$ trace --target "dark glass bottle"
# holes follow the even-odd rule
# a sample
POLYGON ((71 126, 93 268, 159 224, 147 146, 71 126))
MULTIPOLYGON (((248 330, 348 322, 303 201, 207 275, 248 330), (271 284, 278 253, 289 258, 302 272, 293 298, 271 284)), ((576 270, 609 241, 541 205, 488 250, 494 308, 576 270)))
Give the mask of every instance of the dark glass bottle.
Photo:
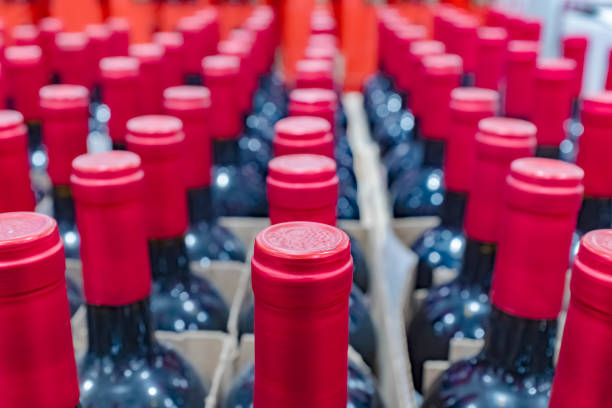
MULTIPOLYGON (((120 406, 147 407, 168 405, 189 408, 202 408, 207 393, 194 368, 176 352, 156 342, 149 302, 151 278, 147 253, 146 218, 143 203, 146 177, 140 165, 141 159, 133 152, 113 151, 105 153, 79 156, 73 163, 72 185, 75 196, 78 216, 78 225, 82 238, 81 255, 83 262, 83 281, 87 306, 88 348, 79 364, 79 373, 82 404, 84 408, 112 408, 120 406)), ((169 306, 163 312, 170 314, 176 311, 169 306)))
POLYGON ((64 408, 79 407, 79 390, 71 332, 68 300, 66 294, 64 253, 55 220, 47 216, 30 212, 11 212, 0 214, 0 273, 3 278, 0 284, 0 329, 4 334, 0 340, 0 388, 2 392, 2 405, 8 407, 35 407, 64 408))
POLYGON ((497 256, 491 292, 491 311, 487 322, 485 346, 478 356, 455 363, 439 377, 428 391, 422 406, 426 408, 463 407, 547 407, 554 373, 553 361, 557 327, 557 318, 562 306, 565 277, 568 264, 567 256, 582 192, 582 170, 576 166, 555 160, 530 158, 521 158, 513 162, 506 182, 504 216, 500 229, 497 256), (524 231, 529 231, 527 240, 524 231), (541 216, 545 209, 546 217, 541 216))
POLYGON ((503 197, 503 188, 512 160, 533 155, 536 142, 535 136, 536 128, 530 123, 515 119, 499 118, 488 118, 480 121, 474 148, 476 155, 473 169, 472 186, 466 208, 464 228, 467 239, 461 267, 457 278, 448 283, 432 287, 427 296, 407 327, 408 346, 413 378, 417 389, 422 390, 422 370, 425 360, 447 360, 450 339, 456 338, 484 339, 486 322, 490 311, 489 295, 498 239, 497 233, 502 219, 503 197))
POLYGON ((170 116, 150 115, 131 119, 127 124, 128 131, 127 140, 129 150, 138 153, 142 160, 145 174, 145 213, 147 221, 147 232, 152 273, 154 281, 151 299, 151 308, 157 329, 174 331, 195 330, 225 330, 229 311, 226 303, 218 291, 210 282, 191 273, 184 235, 188 228, 187 197, 184 181, 181 175, 183 171, 182 162, 185 153, 184 138, 181 120, 170 116))
POLYGON ((252 264, 252 281, 255 298, 255 313, 257 317, 255 328, 255 369, 249 368, 236 378, 223 405, 226 408, 257 406, 316 406, 321 408, 334 406, 383 407, 371 377, 347 361, 349 300, 351 284, 351 269, 348 237, 335 227, 311 222, 287 222, 268 227, 257 236, 252 264), (295 270, 300 270, 300 276, 295 275, 295 270), (288 377, 288 372, 299 373, 288 377))
POLYGON ((213 202, 211 183, 211 152, 212 144, 207 131, 207 121, 210 105, 210 95, 207 88, 198 86, 179 86, 168 88, 164 91, 164 108, 167 113, 181 119, 185 136, 186 149, 184 164, 184 175, 187 188, 187 201, 189 216, 189 228, 185 237, 185 242, 189 259, 196 261, 204 265, 213 260, 230 260, 245 261, 246 257, 244 246, 230 231, 218 223, 213 202))
MULTIPOLYGON (((276 224, 296 220, 314 221, 332 225, 336 225, 335 203, 337 199, 338 183, 334 161, 327 157, 315 155, 302 154, 300 155, 286 155, 275 158, 270 163, 268 181, 268 195, 270 219, 272 224, 276 224), (308 203, 303 202, 305 196, 309 198, 308 203)), ((363 285, 367 288, 369 277, 362 251, 351 249, 351 253, 355 255, 358 262, 353 261, 353 279, 355 283, 349 297, 349 342, 369 366, 374 367, 376 360, 376 339, 373 322, 365 305, 364 297, 358 286, 363 285)), ((242 311, 239 321, 239 330, 240 334, 253 332, 253 317, 254 307, 251 303, 242 311)))
POLYGON ((609 341, 612 331, 610 315, 612 314, 610 299, 612 299, 609 283, 611 272, 612 247, 610 246, 612 231, 608 229, 592 231, 586 234, 582 240, 578 254, 574 261, 571 282, 571 297, 564 328, 562 343, 553 384, 549 408, 568 408, 578 406, 586 408, 593 408, 609 406, 611 401, 609 382, 609 369, 610 364, 609 341))
POLYGON ((570 59, 560 58, 542 58, 537 61, 534 73, 533 103, 532 120, 538 129, 538 145, 535 156, 557 159, 560 157, 560 145, 567 138, 566 121, 571 118, 576 73, 576 62, 570 59))

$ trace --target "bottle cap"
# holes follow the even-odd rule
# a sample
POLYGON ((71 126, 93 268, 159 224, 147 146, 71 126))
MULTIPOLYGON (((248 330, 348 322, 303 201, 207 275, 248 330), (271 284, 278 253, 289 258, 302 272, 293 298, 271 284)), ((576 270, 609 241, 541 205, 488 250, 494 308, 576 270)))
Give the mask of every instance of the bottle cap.
POLYGON ((162 82, 163 90, 171 86, 178 86, 184 83, 184 61, 185 57, 184 52, 184 43, 182 34, 178 32, 158 32, 153 35, 153 42, 164 47, 165 52, 164 53, 165 57, 162 62, 162 82))
POLYGON ((27 145, 27 132, 22 114, 12 110, 0 110, 0 174, 4 175, 0 180, 0 190, 4 193, 0 194, 0 213, 15 211, 33 211, 35 207, 35 200, 30 181, 27 145))
POLYGON ((296 88, 317 88, 333 90, 334 88, 334 64, 327 60, 317 59, 309 59, 307 60, 301 60, 296 63, 296 88))
POLYGON ((476 142, 475 138, 480 120, 494 115, 498 112, 499 96, 496 91, 481 88, 469 87, 459 87, 451 91, 450 102, 451 119, 445 152, 444 165, 444 180, 447 190, 457 192, 468 193, 472 186, 473 174, 476 157, 476 142))
POLYGON ((422 61, 424 57, 431 55, 439 55, 445 53, 445 47, 443 43, 439 41, 426 40, 422 41, 416 41, 411 44, 408 54, 409 60, 405 67, 406 72, 404 86, 412 93, 409 99, 410 107, 413 111, 413 115, 420 117, 423 110, 423 100, 424 96, 420 96, 422 92, 422 85, 423 70, 422 61))
POLYGON ((163 76, 162 65, 162 61, 164 57, 164 47, 158 44, 152 43, 145 43, 141 44, 134 44, 129 47, 129 55, 138 59, 140 64, 139 86, 137 96, 139 101, 140 113, 151 114, 157 114, 161 112, 162 108, 162 97, 163 93, 162 82, 163 76))
POLYGON ((208 127, 210 112, 210 91, 204 86, 178 86, 169 88, 164 91, 164 107, 165 113, 178 118, 182 121, 186 148, 183 162, 185 183, 187 188, 200 188, 211 185, 211 168, 212 164, 211 149, 211 142, 208 127))
POLYGON ((327 120, 332 128, 333 133, 335 129, 335 114, 337 107, 337 96, 335 92, 328 89, 323 89, 312 88, 308 89, 296 89, 291 92, 289 96, 289 116, 313 116, 320 117, 327 120))
POLYGON ((239 73, 240 61, 239 57, 224 55, 216 55, 205 57, 202 61, 202 68, 205 82, 210 91, 211 97, 211 111, 209 127, 211 134, 214 139, 229 139, 238 137, 241 125, 239 105, 236 94, 237 81, 239 73))
POLYGON ((607 315, 612 315, 612 230, 606 229, 592 231, 585 234, 581 241, 578 253, 574 260, 571 283, 572 301, 578 301, 585 304, 594 309, 607 315))
POLYGON ((56 35, 64 29, 64 25, 61 19, 53 17, 46 17, 39 20, 38 24, 39 32, 39 44, 46 61, 45 61, 48 69, 55 70, 57 62, 56 59, 55 39, 56 35))
POLYGON ((186 188, 183 176, 184 144, 184 136, 181 122, 178 118, 162 115, 147 115, 130 119, 126 125, 128 131, 126 138, 128 150, 135 152, 141 157, 143 169, 145 173, 145 219, 147 226, 147 238, 152 239, 165 239, 179 237, 184 234, 187 228, 187 211, 186 188))
POLYGON ((274 156, 281 156, 289 154, 313 154, 322 155, 334 159, 334 141, 329 122, 322 118, 310 116, 295 116, 281 119, 274 125, 275 135, 273 142, 274 156))
POLYGON ((206 30, 206 21, 197 16, 186 16, 188 17, 183 17, 178 21, 177 30, 182 34, 184 43, 184 53, 185 57, 184 66, 184 73, 196 74, 200 72, 202 59, 205 55, 204 43, 202 38, 206 30))
POLYGON ((469 15, 463 15, 453 20, 453 31, 454 37, 452 40, 454 47, 450 48, 462 58, 464 71, 471 73, 475 71, 477 62, 478 38, 479 21, 474 17, 469 15))
POLYGON ((257 86, 257 80, 256 75, 253 71, 252 61, 251 57, 252 47, 250 42, 233 39, 219 42, 218 47, 218 54, 238 57, 240 60, 238 78, 238 85, 242 91, 238 96, 239 107, 242 112, 246 112, 251 110, 252 98, 252 94, 257 86))
POLYGON ((39 119, 38 94, 39 89, 46 83, 45 76, 45 72, 41 57, 42 53, 40 47, 36 46, 10 46, 5 49, 6 75, 6 83, 8 86, 7 92, 14 100, 15 109, 22 113, 26 121, 39 119))
POLYGON ((334 160, 328 157, 310 154, 292 154, 276 157, 271 160, 268 167, 267 188, 270 220, 272 224, 291 221, 308 221, 319 222, 331 225, 336 225, 336 208, 338 197, 338 178, 336 174, 336 164, 334 160))
POLYGON ((412 43, 425 40, 427 37, 427 33, 425 27, 416 25, 406 24, 401 24, 395 31, 397 43, 395 47, 395 51, 390 58, 390 62, 395 66, 391 72, 395 72, 400 89, 407 91, 410 81, 405 70, 410 54, 410 48, 412 43))
POLYGON ((481 120, 478 125, 478 130, 475 137, 475 159, 465 215, 464 229, 467 237, 483 242, 492 243, 497 243, 499 238, 499 230, 502 219, 503 199, 506 178, 509 172, 512 161, 519 158, 533 156, 536 144, 536 128, 532 123, 517 119, 498 117, 489 117, 481 120))
POLYGON ((81 256, 83 267, 84 292, 87 303, 91 305, 118 306, 129 304, 147 298, 151 288, 151 281, 143 203, 144 185, 144 175, 138 155, 124 151, 111 151, 103 153, 81 155, 74 159, 71 180, 77 216, 77 225, 81 235, 81 256))
POLYGON ((339 407, 347 405, 348 323, 349 294, 351 289, 353 264, 350 254, 350 243, 347 234, 332 226, 309 222, 289 222, 270 226, 257 234, 251 264, 255 311, 255 335, 266 334, 266 342, 258 341, 255 345, 255 359, 257 366, 255 373, 254 406, 270 407, 310 406, 325 407, 339 407), (287 372, 299 372, 300 376, 287 376, 287 372))
POLYGON ((567 36, 563 38, 563 56, 574 61, 576 64, 575 87, 574 96, 578 96, 581 93, 583 74, 588 41, 588 37, 576 35, 578 36, 567 36))
POLYGON ((575 88, 574 80, 576 72, 576 65, 574 61, 569 59, 555 58, 551 59, 539 59, 536 66, 533 96, 533 108, 532 119, 538 130, 538 145, 558 147, 562 141, 566 139, 566 134, 564 125, 566 120, 571 117, 572 101, 575 88))
POLYGON ((91 57, 89 46, 89 38, 85 33, 79 32, 63 32, 56 35, 55 40, 58 68, 62 83, 66 83, 80 85, 87 87, 91 87, 94 76, 90 66, 91 57))
POLYGON ((532 41, 510 41, 508 44, 508 59, 506 77, 506 88, 505 111, 507 116, 522 118, 527 118, 531 116, 533 109, 534 76, 539 44, 532 41))
POLYGON ((41 110, 43 141, 47 150, 49 162, 47 170, 53 185, 69 186, 72 160, 87 151, 87 139, 89 131, 89 93, 86 88, 78 85, 47 85, 39 90, 41 110))
POLYGON ((507 57, 508 35, 505 29, 498 27, 479 27, 478 32, 477 61, 475 71, 475 85, 479 87, 498 90, 500 81, 504 77, 507 57))
POLYGON ((3 404, 10 406, 39 406, 43 404, 51 408, 73 407, 79 404, 79 390, 70 325, 69 305, 66 292, 64 251, 55 220, 45 215, 29 212, 0 213, 0 303, 0 328, 5 335, 0 337, 0 381, 3 391, 3 404))
POLYGON ((110 55, 110 46, 111 32, 107 25, 101 24, 90 24, 85 27, 85 32, 89 40, 89 46, 92 59, 95 69, 97 69, 101 59, 110 55))
POLYGON ((20 25, 13 26, 12 34, 13 42, 18 46, 30 46, 39 45, 39 32, 38 28, 34 25, 30 24, 24 24, 20 25))
POLYGON ((521 158, 513 162, 506 180, 504 218, 501 228, 491 295, 492 303, 498 308, 509 314, 523 318, 539 320, 546 319, 556 319, 562 305, 565 279, 569 258, 570 247, 579 209, 581 205, 583 189, 582 182, 584 172, 578 166, 557 160, 538 158, 521 158))
POLYGON ((128 49, 130 42, 130 23, 128 19, 115 16, 116 17, 111 17, 106 20, 106 24, 109 28, 111 32, 109 47, 110 56, 128 56, 128 49))

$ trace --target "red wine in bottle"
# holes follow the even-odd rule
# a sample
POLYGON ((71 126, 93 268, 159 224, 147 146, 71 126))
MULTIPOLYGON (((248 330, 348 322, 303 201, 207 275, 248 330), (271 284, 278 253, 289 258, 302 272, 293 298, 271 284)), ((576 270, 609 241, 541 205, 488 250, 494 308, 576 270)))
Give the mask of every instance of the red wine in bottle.
POLYGON ((582 239, 578 253, 574 260, 571 282, 571 295, 552 392, 549 408, 568 408, 572 407, 593 408, 606 407, 612 405, 612 394, 610 393, 609 368, 612 363, 612 357, 609 346, 612 335, 612 302, 612 286, 610 285, 612 273, 612 229, 590 231, 582 239))
POLYGON ((276 224, 260 232, 256 238, 252 266, 252 283, 255 300, 255 366, 237 378, 224 404, 226 408, 249 407, 346 407, 382 407, 380 400, 371 381, 354 369, 347 361, 349 312, 349 297, 352 285, 352 267, 349 238, 344 232, 330 225, 302 221, 276 224))
POLYGON ((556 160, 540 158, 522 158, 514 161, 506 180, 504 218, 501 227, 491 293, 491 309, 486 330, 485 344, 481 352, 475 357, 455 363, 436 380, 425 397, 422 408, 547 408, 554 374, 553 361, 557 328, 557 316, 561 310, 569 250, 583 190, 582 184, 583 172, 578 166, 556 160))
POLYGON ((35 407, 66 408, 79 407, 79 391, 70 324, 69 306, 66 293, 65 274, 65 256, 55 220, 45 215, 27 212, 0 213, 0 273, 2 277, 0 284, 0 330, 3 334, 0 338, 0 392, 2 396, 2 405, 8 407, 35 407))
POLYGON ((144 173, 145 197, 144 209, 153 281, 151 308, 157 329, 180 332, 187 330, 227 330, 228 306, 215 286, 206 279, 195 276, 191 271, 185 243, 185 234, 188 228, 187 197, 182 164, 185 153, 184 137, 181 121, 175 117, 160 115, 148 115, 130 119, 127 124, 128 134, 126 138, 129 150, 141 156, 144 173))
POLYGON ((202 408, 207 393, 194 368, 173 350, 159 344, 154 337, 154 326, 150 308, 151 280, 146 233, 146 218, 144 208, 145 175, 139 158, 134 152, 112 151, 106 153, 83 155, 74 159, 71 179, 76 205, 78 227, 82 237, 81 254, 83 269, 84 291, 87 305, 88 349, 78 365, 83 408, 97 408, 169 406, 188 408, 202 408))

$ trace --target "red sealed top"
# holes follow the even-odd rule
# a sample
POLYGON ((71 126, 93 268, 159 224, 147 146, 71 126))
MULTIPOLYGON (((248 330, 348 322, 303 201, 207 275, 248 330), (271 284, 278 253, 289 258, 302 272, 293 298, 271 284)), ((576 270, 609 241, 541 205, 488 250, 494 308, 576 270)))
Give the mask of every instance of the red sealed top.
POLYGON ((579 140, 579 147, 576 162, 585 172, 584 186, 585 186, 585 196, 607 198, 612 197, 612 181, 609 176, 612 169, 612 162, 610 158, 612 154, 612 141, 609 136, 612 129, 612 92, 607 91, 587 96, 582 99, 582 107, 581 118, 584 130, 579 140))
POLYGON ((438 55, 429 55, 423 58, 422 62, 425 70, 425 75, 438 76, 457 75, 461 75, 462 71, 462 60, 458 55, 450 54, 440 54, 438 55))
POLYGON ((133 57, 109 57, 101 59, 100 63, 101 76, 106 79, 136 78, 138 76, 140 63, 138 59, 133 57))
POLYGON ((584 36, 568 36, 563 39, 563 57, 571 59, 576 63, 575 88, 575 96, 579 96, 581 92, 583 75, 585 60, 588 42, 588 37, 584 36))
POLYGON ((129 47, 129 55, 138 59, 141 64, 154 63, 160 62, 164 54, 164 48, 162 45, 154 43, 144 43, 140 44, 134 44, 129 47))
POLYGON ((26 46, 10 46, 5 49, 5 57, 7 64, 14 66, 35 66, 39 65, 41 60, 42 52, 39 46, 33 45, 26 46))
POLYGON ((130 39, 130 22, 126 18, 120 17, 109 17, 106 22, 107 25, 111 31, 111 36, 109 44, 109 51, 111 56, 127 56, 130 39))
POLYGON ((229 55, 214 55, 203 58, 202 62, 203 72, 206 77, 224 78, 233 79, 239 73, 240 63, 240 58, 229 55))
POLYGON ((16 45, 26 46, 27 45, 38 45, 39 32, 38 28, 34 25, 30 24, 24 24, 22 25, 18 25, 13 28, 12 33, 13 40, 16 45))
POLYGON ((329 122, 323 118, 308 116, 295 116, 285 118, 278 121, 275 125, 275 136, 273 142, 273 148, 275 156, 304 153, 322 155, 327 157, 334 158, 334 141, 329 122))
POLYGON ((62 31, 64 27, 63 21, 58 18, 52 17, 46 17, 39 20, 38 25, 41 34, 56 34, 62 31))
POLYGON ((467 203, 464 226, 467 237, 483 242, 497 243, 499 238, 499 231, 503 207, 503 193, 505 185, 505 180, 509 172, 511 162, 518 158, 532 156, 535 150, 536 142, 536 128, 532 123, 517 119, 497 117, 493 117, 480 120, 477 131, 475 138, 475 160, 473 170, 473 175, 467 203))
POLYGON ((254 405, 261 407, 282 407, 315 406, 319 408, 344 407, 347 403, 347 392, 348 308, 353 268, 348 235, 333 226, 308 222, 290 222, 270 226, 257 235, 251 264, 255 311, 255 336, 264 335, 266 340, 255 342, 255 376, 254 405), (300 376, 289 376, 288 372, 299 372, 300 376))
POLYGON ((185 233, 187 226, 187 214, 186 187, 183 175, 184 145, 184 135, 182 131, 182 123, 178 118, 162 115, 148 115, 134 118, 129 120, 126 125, 127 131, 126 141, 129 150, 138 154, 142 160, 142 165, 145 172, 145 211, 147 230, 147 238, 152 239, 164 239, 178 237, 185 233))
POLYGON ((537 42, 533 41, 521 40, 513 40, 508 43, 508 52, 510 60, 535 61, 539 50, 539 46, 537 42))
POLYGON ((319 222, 331 225, 336 225, 336 206, 338 198, 338 178, 336 174, 336 164, 334 160, 324 156, 308 154, 292 154, 274 158, 268 164, 267 190, 270 220, 272 224, 297 220, 319 222))
POLYGON ((22 114, 16 111, 8 110, 0 110, 0 174, 4 175, 0 180, 0 213, 14 211, 33 211, 35 207, 35 199, 31 187, 27 148, 27 131, 22 114))
POLYGON ((85 87, 77 85, 61 84, 55 85, 48 85, 40 89, 39 94, 41 107, 49 109, 54 109, 61 110, 88 107, 89 101, 89 92, 85 87))
POLYGON ((238 80, 240 65, 240 58, 235 56, 221 55, 208 56, 202 60, 202 66, 204 77, 204 82, 210 91, 211 97, 211 111, 209 127, 211 134, 214 139, 228 139, 237 137, 239 135, 241 126, 239 97, 236 92, 239 87, 238 80))
POLYGON ((136 154, 124 151, 111 151, 105 153, 81 155, 74 160, 71 181, 77 216, 77 225, 81 235, 81 256, 83 267, 84 292, 87 303, 91 305, 118 306, 129 304, 147 298, 151 288, 151 281, 143 203, 144 187, 144 173, 141 167, 141 160, 136 154))
POLYGON ((19 406, 61 408, 77 406, 79 402, 79 390, 70 325, 69 307, 66 292, 64 250, 59 236, 56 222, 50 217, 40 214, 25 212, 0 214, 0 329, 4 333, 11 333, 0 337, 0 388, 4 405, 14 407, 19 406))
POLYGON ((475 86, 496 90, 498 90, 500 81, 504 76, 506 68, 508 37, 506 29, 498 27, 480 27, 478 30, 478 39, 477 62, 475 72, 475 86))
POLYGON ((497 113, 499 96, 497 92, 486 89, 470 87, 455 88, 451 93, 450 100, 451 119, 444 164, 444 177, 446 188, 451 191, 468 193, 472 185, 473 173, 476 157, 475 145, 476 145, 475 137, 478 127, 479 121, 487 117, 493 116, 497 113))
POLYGON ((171 49, 180 49, 183 45, 183 38, 181 34, 176 32, 158 32, 153 34, 153 41, 157 44, 164 46, 166 50, 170 48, 171 49))
POLYGON ((55 38, 56 45, 60 51, 67 52, 73 52, 84 51, 87 47, 89 39, 85 33, 79 32, 63 32, 58 34, 55 38))
POLYGON ((418 103, 422 100, 418 95, 421 87, 422 67, 422 58, 429 55, 445 54, 445 47, 443 43, 439 41, 425 40, 423 41, 416 41, 410 44, 409 50, 407 54, 408 60, 404 67, 405 72, 403 76, 403 82, 404 88, 413 94, 409 101, 415 115, 420 114, 418 103))
POLYGON ((508 45, 508 63, 506 67, 506 87, 505 110, 507 116, 526 118, 532 115, 534 100, 534 74, 539 44, 531 41, 510 41, 508 45))
POLYGON ((537 61, 536 68, 536 79, 541 80, 563 80, 568 81, 574 78, 574 76, 576 65, 575 61, 567 58, 542 58, 537 61))
POLYGON ((209 111, 211 106, 209 90, 202 86, 178 86, 169 88, 164 91, 164 109, 167 114, 177 117, 182 121, 185 138, 185 152, 186 156, 183 164, 185 168, 184 175, 187 188, 200 188, 204 186, 210 186, 211 180, 211 141, 208 126, 209 111))
POLYGON ((557 160, 538 158, 522 158, 513 162, 506 182, 504 220, 501 229, 491 295, 492 303, 500 309, 514 316, 531 319, 556 319, 561 309, 570 247, 583 192, 582 181, 584 172, 578 166, 557 160))
POLYGON ((109 29, 106 25, 102 24, 90 24, 85 27, 85 33, 89 38, 90 40, 98 42, 105 42, 109 40, 111 33, 109 29))
POLYGON ((452 40, 455 46, 454 51, 462 58, 465 71, 468 72, 472 72, 475 70, 477 62, 477 51, 478 39, 477 30, 479 26, 478 20, 472 16, 467 15, 455 18, 453 22, 454 26, 453 32, 455 36, 452 40))
POLYGON ((289 96, 289 116, 317 116, 325 119, 330 123, 332 130, 335 129, 335 114, 337 107, 337 96, 335 92, 328 89, 311 88, 307 89, 296 89, 292 91, 289 96))

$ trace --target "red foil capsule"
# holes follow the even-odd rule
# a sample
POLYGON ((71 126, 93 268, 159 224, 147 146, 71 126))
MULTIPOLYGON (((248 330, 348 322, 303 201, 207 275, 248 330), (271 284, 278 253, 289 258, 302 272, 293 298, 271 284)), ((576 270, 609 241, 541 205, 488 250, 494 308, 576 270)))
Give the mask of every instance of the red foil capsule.
POLYGON ((425 40, 427 36, 427 32, 425 26, 411 25, 403 25, 401 29, 397 30, 398 48, 395 52, 397 63, 397 84, 400 89, 405 92, 409 92, 412 78, 409 77, 410 72, 405 68, 408 66, 410 57, 410 48, 412 43, 425 40))
POLYGON ((57 71, 57 62, 55 40, 57 34, 63 31, 64 27, 62 20, 52 17, 45 17, 39 21, 38 25, 39 31, 39 44, 41 48, 47 69, 49 72, 53 72, 57 71))
POLYGON ((332 225, 336 225, 336 206, 338 198, 338 188, 339 180, 336 174, 336 164, 334 160, 324 156, 308 154, 292 154, 273 158, 269 163, 267 181, 267 192, 269 207, 269 213, 271 224, 276 224, 291 221, 312 221, 332 225))
POLYGON ((183 70, 183 74, 198 74, 201 70, 202 59, 205 55, 205 46, 202 41, 202 37, 205 30, 206 23, 201 18, 194 16, 182 17, 177 24, 177 30, 182 34, 184 42, 185 56, 183 70))
POLYGON ((273 148, 275 157, 291 154, 311 154, 322 155, 334 159, 334 140, 330 125, 328 121, 319 117, 305 116, 294 116, 281 119, 274 126, 275 134, 273 142, 273 148))
POLYGON ((353 263, 350 254, 349 238, 344 232, 332 226, 308 222, 288 222, 271 226, 257 234, 251 264, 255 314, 254 332, 258 339, 255 345, 255 364, 254 407, 302 407, 315 406, 319 408, 345 407, 347 403, 347 381, 348 317, 349 293, 351 288, 353 263))
POLYGON ((570 247, 582 198, 583 188, 582 184, 583 172, 578 166, 557 160, 538 158, 524 158, 513 161, 506 181, 505 196, 505 204, 496 261, 490 300, 499 309, 514 316, 535 320, 556 319, 561 309, 570 247))
POLYGON ((69 185, 73 159, 78 156, 87 152, 87 138, 89 131, 89 93, 86 88, 78 85, 49 85, 40 89, 40 105, 41 109, 43 142, 46 147, 49 161, 47 171, 53 185, 65 186, 69 185))
POLYGON ((129 46, 129 55, 139 60, 140 66, 138 83, 139 83, 138 97, 139 105, 139 112, 142 114, 157 114, 161 112, 162 108, 163 89, 162 86, 162 63, 164 56, 164 49, 160 44, 148 43, 146 44, 137 44, 129 46))
POLYGON ((111 114, 108 122, 109 134, 114 143, 125 143, 126 123, 130 118, 137 116, 138 109, 137 88, 137 84, 139 69, 139 63, 138 59, 129 57, 108 57, 100 60, 100 74, 102 82, 102 102, 109 107, 111 114))
POLYGON ((612 92, 607 91, 583 97, 582 104, 581 118, 584 130, 579 140, 579 147, 576 162, 585 172, 584 181, 585 196, 590 197, 608 198, 612 196, 612 160, 612 141, 610 137, 612 130, 612 92))
POLYGON ((455 51, 462 59, 464 72, 469 73, 474 73, 477 67, 478 49, 478 34, 479 22, 475 17, 467 15, 454 19, 454 29, 453 31, 455 36, 452 40, 455 51))
POLYGON ((94 83, 98 84, 100 80, 98 70, 100 59, 110 56, 110 45, 111 33, 108 27, 102 24, 90 24, 85 27, 85 32, 89 40, 89 64, 94 74, 93 75, 94 83))
POLYGON ((423 59, 424 74, 423 77, 423 87, 424 91, 421 95, 424 99, 422 119, 422 132, 425 137, 438 140, 445 140, 448 136, 450 124, 450 95, 452 90, 460 86, 462 71, 462 61, 459 56, 452 54, 441 54, 439 55, 428 56, 423 59))
POLYGON ((86 34, 78 32, 71 32, 67 33, 59 33, 56 37, 55 41, 59 74, 61 82, 67 84, 82 85, 89 89, 92 85, 94 79, 94 75, 91 68, 91 55, 89 51, 89 39, 86 34))
POLYGON ((540 59, 537 63, 535 74, 535 79, 533 99, 533 109, 532 120, 538 129, 537 137, 539 146, 549 146, 558 147, 566 137, 565 126, 565 121, 571 117, 572 100, 575 90, 574 80, 576 72, 576 63, 569 59, 540 59))
POLYGON ((502 79, 504 77, 507 57, 508 37, 506 29, 497 27, 480 27, 478 31, 477 61, 475 69, 475 85, 478 87, 498 90, 502 79))
POLYGON ((316 88, 333 90, 335 89, 334 80, 334 68, 333 63, 327 60, 310 59, 308 60, 301 60, 296 63, 296 88, 316 88))
POLYGON ((549 408, 570 408, 577 407, 592 408, 610 406, 610 396, 609 368, 612 364, 612 356, 609 352, 609 347, 612 336, 612 252, 612 229, 588 232, 583 238, 577 255, 574 260, 571 281, 571 297, 563 333, 563 337, 549 404, 549 408))
POLYGON ((575 86, 574 97, 578 97, 581 94, 585 59, 588 43, 588 37, 584 36, 568 36, 563 39, 563 57, 574 60, 576 64, 575 86))
POLYGON ((453 90, 450 97, 450 107, 451 119, 444 160, 444 180, 447 190, 467 194, 471 190, 476 157, 476 142, 475 138, 480 120, 494 115, 498 112, 499 100, 498 92, 486 89, 469 87, 460 87, 453 90))
POLYGON ((38 91, 46 82, 41 50, 39 46, 12 46, 5 49, 7 89, 9 97, 13 99, 15 108, 22 113, 26 121, 38 120, 40 117, 38 103, 38 91))
POLYGON ((239 81, 238 87, 242 90, 238 95, 239 110, 243 113, 251 111, 253 93, 257 85, 257 78, 252 68, 250 56, 251 50, 251 45, 247 42, 235 40, 220 41, 217 49, 219 54, 238 57, 240 60, 240 64, 238 77, 239 81))
POLYGON ((488 243, 497 243, 499 239, 499 231, 504 205, 503 196, 506 178, 509 172, 512 161, 519 158, 533 156, 536 145, 536 127, 531 123, 518 119, 494 117, 480 120, 475 138, 475 161, 472 174, 471 186, 467 202, 464 226, 466 236, 475 240, 488 243))
POLYGON ((4 175, 0 179, 0 212, 21 211, 33 211, 35 207, 35 199, 30 184, 27 144, 27 130, 24 124, 24 119, 20 112, 9 110, 0 110, 0 174, 4 175))
POLYGON ((208 127, 211 103, 209 90, 202 86, 178 86, 169 88, 164 91, 164 110, 166 114, 178 118, 182 121, 185 138, 185 144, 184 171, 183 175, 187 189, 206 187, 211 185, 211 172, 212 158, 211 147, 212 143, 208 127))
POLYGON ((76 407, 79 403, 79 388, 70 325, 69 305, 66 292, 64 251, 55 220, 45 215, 28 212, 0 213, 0 323, 0 330, 6 335, 0 336, 0 390, 5 407, 34 407, 43 406, 51 408, 76 407))
POLYGON ((12 38, 15 45, 20 46, 35 46, 39 45, 39 32, 38 28, 34 25, 30 24, 24 24, 13 27, 12 34, 12 38))
POLYGON ((335 115, 337 108, 337 94, 331 90, 311 88, 312 89, 296 89, 292 91, 289 96, 289 116, 313 116, 322 118, 327 120, 331 127, 333 133, 335 134, 335 115))
POLYGON ((164 47, 165 52, 164 55, 165 56, 162 62, 162 85, 163 89, 174 86, 178 86, 184 83, 183 69, 185 56, 184 53, 184 44, 182 35, 177 32, 158 32, 153 35, 153 42, 164 47))
POLYGON ((424 108, 423 81, 423 70, 422 60, 427 56, 445 54, 445 47, 443 43, 439 41, 416 41, 411 44, 409 52, 409 60, 405 68, 406 72, 405 78, 410 80, 404 84, 411 94, 408 100, 411 109, 416 117, 421 117, 424 108))
POLYGON ((519 118, 529 118, 533 110, 533 102, 534 78, 538 49, 538 43, 530 41, 510 41, 508 45, 508 61, 506 69, 505 106, 505 112, 507 116, 519 118))
POLYGON ((213 139, 229 139, 238 137, 241 126, 241 120, 238 99, 236 95, 240 64, 240 59, 234 56, 218 55, 206 57, 202 61, 202 68, 205 82, 210 91, 211 97, 211 113, 209 126, 213 139))
POLYGON ((184 136, 181 122, 178 118, 162 115, 147 115, 130 119, 127 123, 128 133, 126 139, 128 149, 138 154, 141 158, 145 176, 145 218, 147 229, 147 239, 164 239, 180 237, 185 233, 188 223, 187 214, 186 188, 183 176, 184 144, 184 136))
POLYGON ((143 206, 144 184, 144 175, 138 155, 124 151, 113 151, 104 153, 80 155, 74 160, 71 182, 77 216, 77 224, 81 237, 80 247, 84 279, 84 293, 88 305, 119 306, 128 304, 147 298, 151 289, 151 282, 145 221, 145 211, 143 206))
POLYGON ((130 42, 130 24, 128 19, 121 17, 112 17, 106 20, 106 24, 110 30, 111 34, 109 45, 109 56, 127 56, 130 42))

